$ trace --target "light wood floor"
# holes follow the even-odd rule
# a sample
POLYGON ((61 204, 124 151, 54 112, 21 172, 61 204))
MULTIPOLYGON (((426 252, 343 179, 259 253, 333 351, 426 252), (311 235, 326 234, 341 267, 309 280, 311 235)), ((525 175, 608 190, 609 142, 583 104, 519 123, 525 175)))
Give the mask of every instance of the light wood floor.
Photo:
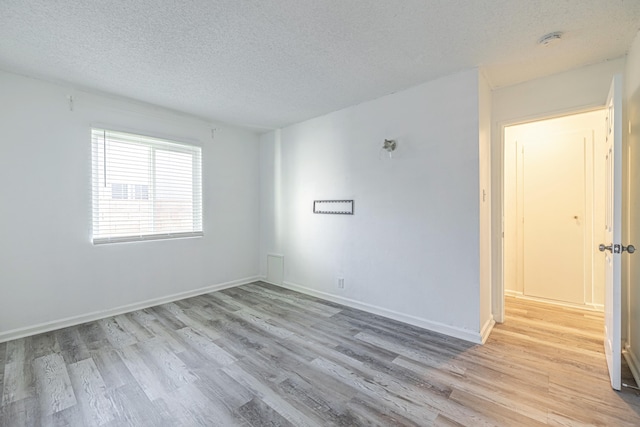
POLYGON ((383 318, 261 283, 257 283, 65 329, 0 344, 0 426, 182 425, 253 426, 465 425, 470 426, 588 425, 619 426, 640 426, 640 396, 630 391, 619 393, 610 390, 602 347, 602 318, 601 314, 508 299, 506 323, 496 327, 486 345, 480 346, 432 333, 383 318))

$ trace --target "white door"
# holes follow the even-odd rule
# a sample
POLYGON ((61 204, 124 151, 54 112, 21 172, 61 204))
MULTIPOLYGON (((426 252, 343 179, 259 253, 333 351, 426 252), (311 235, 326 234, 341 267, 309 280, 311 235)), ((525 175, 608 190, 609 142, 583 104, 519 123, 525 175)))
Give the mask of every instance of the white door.
POLYGON ((622 97, 621 76, 617 75, 613 79, 607 101, 606 140, 606 190, 605 241, 600 246, 600 250, 604 252, 606 276, 605 301, 605 340, 604 344, 608 368, 612 386, 615 390, 620 390, 621 386, 621 261, 622 246, 621 244, 622 180, 622 97))
POLYGON ((585 147, 588 134, 583 131, 554 133, 536 139, 522 142, 522 176, 523 250, 523 290, 525 295, 579 304, 585 304, 585 228, 587 224, 585 212, 585 147))

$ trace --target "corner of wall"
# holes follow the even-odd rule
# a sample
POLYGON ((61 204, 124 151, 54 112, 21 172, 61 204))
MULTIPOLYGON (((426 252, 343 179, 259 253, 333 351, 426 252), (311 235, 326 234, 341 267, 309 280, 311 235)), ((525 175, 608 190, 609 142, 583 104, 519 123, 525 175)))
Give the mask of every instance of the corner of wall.
POLYGON ((267 254, 271 252, 279 252, 278 243, 276 237, 279 232, 278 228, 279 214, 278 206, 279 202, 281 172, 279 143, 279 130, 274 130, 261 134, 259 142, 259 192, 260 204, 259 245, 258 249, 259 265, 259 274, 263 277, 267 277, 267 254))
POLYGON ((480 326, 485 325, 489 320, 493 320, 492 313, 492 208, 491 174, 492 170, 491 163, 491 121, 492 93, 488 82, 483 72, 479 69, 478 82, 479 118, 479 170, 480 174, 479 181, 479 193, 480 213, 479 217, 480 245, 480 294, 479 298, 480 306, 480 326))

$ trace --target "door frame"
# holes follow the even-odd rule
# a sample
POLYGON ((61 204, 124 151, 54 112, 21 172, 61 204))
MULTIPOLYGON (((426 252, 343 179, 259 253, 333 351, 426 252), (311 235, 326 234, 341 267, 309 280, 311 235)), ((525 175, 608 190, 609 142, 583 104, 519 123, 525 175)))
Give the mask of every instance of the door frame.
POLYGON ((497 323, 504 323, 505 317, 504 311, 505 307, 505 294, 504 277, 505 261, 504 244, 505 192, 504 188, 505 184, 505 128, 511 126, 558 118, 605 109, 606 104, 598 104, 560 110, 553 112, 539 114, 497 122, 496 127, 499 132, 500 138, 500 171, 499 175, 500 205, 500 225, 499 230, 500 244, 499 265, 499 274, 494 276, 495 277, 492 288, 492 311, 494 319, 497 323))

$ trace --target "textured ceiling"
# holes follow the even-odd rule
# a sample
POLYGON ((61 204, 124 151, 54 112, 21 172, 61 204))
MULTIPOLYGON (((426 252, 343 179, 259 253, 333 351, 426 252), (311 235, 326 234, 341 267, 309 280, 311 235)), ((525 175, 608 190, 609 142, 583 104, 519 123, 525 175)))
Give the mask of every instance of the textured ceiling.
POLYGON ((624 55, 640 26, 640 0, 186 0, 0 0, 0 69, 72 84, 78 87, 119 95, 192 114, 211 120, 268 129, 290 124, 380 96, 470 67, 482 66, 493 87, 505 86, 624 55), (562 43, 544 48, 535 42, 543 35, 553 31, 565 32, 562 43))

